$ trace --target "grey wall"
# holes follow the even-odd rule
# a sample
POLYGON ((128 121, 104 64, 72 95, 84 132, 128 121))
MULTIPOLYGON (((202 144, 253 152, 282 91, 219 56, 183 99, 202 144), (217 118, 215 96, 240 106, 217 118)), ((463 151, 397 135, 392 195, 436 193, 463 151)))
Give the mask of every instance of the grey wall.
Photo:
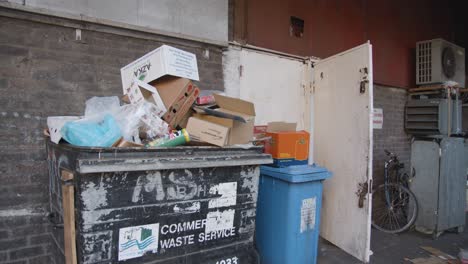
POLYGON ((373 166, 373 175, 375 186, 379 184, 383 183, 384 163, 387 157, 383 151, 386 149, 398 155, 401 161, 405 164, 405 168, 409 170, 410 164, 410 157, 411 139, 410 135, 406 134, 404 128, 404 108, 407 97, 407 91, 403 89, 394 88, 378 85, 374 85, 374 108, 383 108, 384 121, 383 122, 383 129, 374 129, 373 166))
MULTIPOLYGON (((75 31, 73 21, 61 19, 44 18, 48 24, 6 17, 1 15, 5 10, 0 7, 0 105, 0 263, 51 263, 49 257, 51 250, 50 226, 47 220, 49 187, 43 131, 46 126, 46 116, 61 115, 83 115, 85 99, 95 96, 122 95, 120 68, 130 62, 163 44, 174 46, 193 53, 197 55, 200 78, 199 86, 203 89, 223 89, 221 48, 202 43, 140 33, 138 38, 87 30, 82 30, 82 41, 75 40, 75 31), (207 49, 209 53, 209 58, 202 55, 207 49), (73 27, 64 27, 59 24, 65 24, 73 27)), ((21 16, 21 12, 8 10, 10 16, 21 16)), ((40 20, 40 16, 27 14, 28 19, 40 20)), ((135 34, 121 31, 119 33, 135 34)))
POLYGON ((83 15, 100 19, 105 19, 153 29, 195 37, 220 42, 227 42, 228 38, 228 0, 94 0, 10 0, 10 2, 20 3, 24 2, 26 6, 35 7, 57 12, 63 12, 78 15, 83 15))

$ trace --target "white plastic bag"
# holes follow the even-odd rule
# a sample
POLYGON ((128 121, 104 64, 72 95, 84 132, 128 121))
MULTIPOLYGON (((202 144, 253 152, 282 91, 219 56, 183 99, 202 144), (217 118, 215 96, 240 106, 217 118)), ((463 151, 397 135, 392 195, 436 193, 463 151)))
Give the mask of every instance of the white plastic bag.
POLYGON ((168 124, 156 115, 159 111, 155 105, 145 101, 135 104, 131 104, 120 107, 118 111, 114 112, 114 115, 121 128, 122 135, 125 140, 141 144, 140 135, 144 135, 148 139, 153 139, 157 137, 161 137, 169 133, 169 129, 168 124))
POLYGON ((116 96, 111 96, 109 97, 93 97, 87 100, 86 103, 85 113, 85 117, 90 117, 96 115, 102 115, 105 113, 111 113, 115 111, 117 111, 120 106, 120 102, 118 97, 116 96))

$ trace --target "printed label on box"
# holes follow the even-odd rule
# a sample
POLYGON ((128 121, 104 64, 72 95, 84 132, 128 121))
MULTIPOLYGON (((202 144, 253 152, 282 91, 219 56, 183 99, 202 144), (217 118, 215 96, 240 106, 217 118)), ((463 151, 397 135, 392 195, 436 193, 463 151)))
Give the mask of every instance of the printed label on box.
POLYGON ((167 63, 168 71, 174 75, 184 77, 189 79, 198 80, 198 70, 196 58, 194 54, 187 52, 171 47, 167 47, 166 52, 167 63))
POLYGON ((159 223, 155 223, 157 224, 152 224, 122 228, 119 231, 119 246, 118 259, 119 261, 124 260, 140 257, 144 255, 147 252, 157 253, 159 240, 159 223))
POLYGON ((303 199, 302 201, 301 210, 301 221, 300 232, 303 233, 303 232, 308 230, 312 230, 315 228, 316 210, 316 197, 312 197, 312 198, 303 199))

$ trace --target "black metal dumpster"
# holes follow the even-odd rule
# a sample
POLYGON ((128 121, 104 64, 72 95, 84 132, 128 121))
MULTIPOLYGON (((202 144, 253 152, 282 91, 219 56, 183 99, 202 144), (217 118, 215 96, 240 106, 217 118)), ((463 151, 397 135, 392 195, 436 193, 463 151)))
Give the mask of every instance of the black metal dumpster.
POLYGON ((272 162, 270 155, 263 154, 260 148, 244 149, 240 148, 188 147, 149 149, 133 148, 84 148, 47 142, 50 182, 50 200, 51 220, 54 224, 54 259, 55 263, 186 263, 220 264, 257 263, 258 259, 253 244, 259 171, 259 165, 272 162))

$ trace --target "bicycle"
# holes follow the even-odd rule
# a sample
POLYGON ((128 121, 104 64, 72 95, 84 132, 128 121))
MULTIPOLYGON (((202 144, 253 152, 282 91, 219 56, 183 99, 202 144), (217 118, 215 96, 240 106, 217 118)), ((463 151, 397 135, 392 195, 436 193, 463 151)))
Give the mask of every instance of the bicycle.
POLYGON ((415 222, 418 212, 418 205, 417 200, 413 192, 409 190, 409 185, 410 179, 407 173, 402 172, 404 164, 400 162, 397 156, 387 150, 384 150, 387 156, 389 157, 384 166, 384 184, 382 184, 373 190, 372 203, 373 203, 372 222, 373 227, 384 232, 394 234, 403 232, 409 229, 415 222))

